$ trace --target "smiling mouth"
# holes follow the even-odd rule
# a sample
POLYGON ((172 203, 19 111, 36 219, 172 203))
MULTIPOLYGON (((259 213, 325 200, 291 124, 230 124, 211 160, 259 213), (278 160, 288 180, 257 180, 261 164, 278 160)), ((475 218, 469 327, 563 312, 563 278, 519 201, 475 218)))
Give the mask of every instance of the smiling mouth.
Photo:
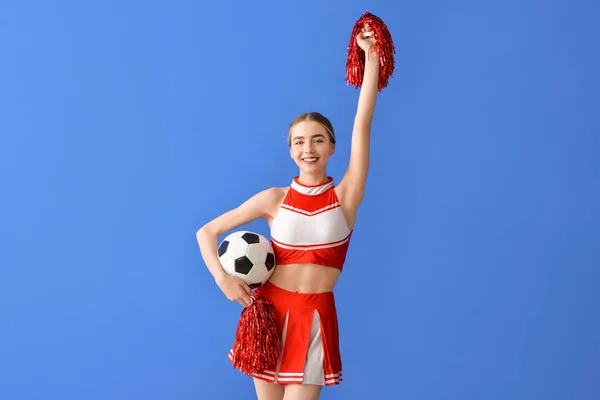
POLYGON ((311 164, 315 163, 318 159, 318 157, 306 157, 308 158, 304 158, 301 160, 305 163, 311 164))

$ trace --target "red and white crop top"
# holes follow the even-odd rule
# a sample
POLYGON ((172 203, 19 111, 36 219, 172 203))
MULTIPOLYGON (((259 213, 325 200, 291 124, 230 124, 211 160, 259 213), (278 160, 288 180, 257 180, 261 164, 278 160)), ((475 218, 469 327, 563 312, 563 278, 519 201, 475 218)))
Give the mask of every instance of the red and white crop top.
POLYGON ((345 261, 350 239, 352 232, 348 225, 341 208, 334 187, 333 179, 329 177, 327 182, 314 186, 308 186, 300 184, 296 175, 293 180, 282 204, 271 223, 271 237, 277 265, 281 265, 297 263, 309 263, 337 268, 341 271, 345 261))

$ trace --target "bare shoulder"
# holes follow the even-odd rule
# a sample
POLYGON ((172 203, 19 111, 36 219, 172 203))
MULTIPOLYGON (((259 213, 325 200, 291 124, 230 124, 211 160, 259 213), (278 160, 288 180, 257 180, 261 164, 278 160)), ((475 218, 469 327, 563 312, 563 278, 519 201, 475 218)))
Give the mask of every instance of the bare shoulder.
POLYGON ((279 208, 285 197, 289 189, 288 187, 273 187, 266 189, 263 193, 264 199, 269 205, 275 209, 279 208))
POLYGON ((241 206, 245 208, 247 207, 261 210, 262 216, 266 217, 273 216, 277 209, 283 201, 288 188, 274 187, 269 187, 271 188, 264 189, 252 196, 247 202, 241 206))
POLYGON ((285 188, 279 188, 274 187, 262 190, 255 194, 238 206, 226 212, 204 225, 202 229, 211 231, 218 235, 255 220, 262 218, 270 222, 274 216, 282 202, 287 192, 285 188))
POLYGON ((253 198, 254 200, 262 203, 263 204, 268 204, 270 205, 276 203, 281 199, 282 201, 285 194, 285 188, 275 187, 271 187, 258 192, 253 198))
POLYGON ((264 209, 264 217, 269 224, 270 225, 278 210, 283 202, 288 191, 288 188, 280 187, 271 187, 259 193, 260 201, 263 205, 264 209))

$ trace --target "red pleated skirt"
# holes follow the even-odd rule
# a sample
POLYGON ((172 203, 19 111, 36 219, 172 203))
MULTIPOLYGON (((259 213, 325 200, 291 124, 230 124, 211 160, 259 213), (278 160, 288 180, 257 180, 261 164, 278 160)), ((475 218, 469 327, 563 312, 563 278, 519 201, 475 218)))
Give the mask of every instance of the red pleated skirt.
MULTIPOLYGON (((260 373, 252 373, 253 377, 269 382, 283 385, 290 384, 312 384, 327 386, 339 384, 342 380, 342 366, 339 345, 338 323, 333 292, 317 293, 298 293, 285 290, 269 282, 257 289, 257 293, 270 300, 273 304, 276 311, 278 331, 281 337, 282 347, 278 363, 260 373)), ((228 359, 233 362, 231 350, 228 359)))

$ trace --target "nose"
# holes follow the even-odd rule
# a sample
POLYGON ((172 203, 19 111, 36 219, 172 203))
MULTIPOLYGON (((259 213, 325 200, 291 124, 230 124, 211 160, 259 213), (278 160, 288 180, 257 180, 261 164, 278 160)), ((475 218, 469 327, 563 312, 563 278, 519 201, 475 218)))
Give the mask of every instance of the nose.
POLYGON ((314 143, 313 145, 312 141, 307 141, 304 146, 304 153, 312 153, 314 148, 314 143))

